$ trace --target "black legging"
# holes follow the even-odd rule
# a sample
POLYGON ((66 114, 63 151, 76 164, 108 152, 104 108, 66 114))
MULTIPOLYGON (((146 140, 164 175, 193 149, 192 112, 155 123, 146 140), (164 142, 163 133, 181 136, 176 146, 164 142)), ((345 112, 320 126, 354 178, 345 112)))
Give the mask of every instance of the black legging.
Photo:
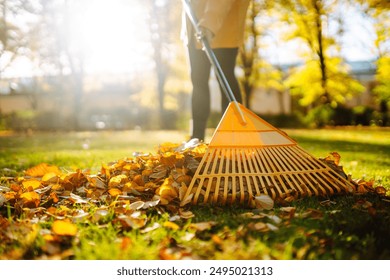
MULTIPOLYGON (((209 80, 211 65, 209 60, 205 52, 196 48, 191 44, 189 44, 189 55, 191 71, 191 79, 193 87, 192 98, 192 118, 193 122, 192 127, 191 138, 199 138, 200 140, 204 140, 207 121, 210 114, 210 99, 209 80)), ((237 79, 234 73, 238 51, 238 48, 217 48, 213 50, 235 97, 238 102, 242 103, 242 97, 237 79)), ((222 113, 225 112, 229 102, 221 87, 222 95, 221 101, 222 113)))

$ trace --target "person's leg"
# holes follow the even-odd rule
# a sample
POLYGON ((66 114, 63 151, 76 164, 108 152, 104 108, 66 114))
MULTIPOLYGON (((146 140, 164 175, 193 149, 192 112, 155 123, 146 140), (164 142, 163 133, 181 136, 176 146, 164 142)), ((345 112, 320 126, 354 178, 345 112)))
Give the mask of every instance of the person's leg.
POLYGON ((190 75, 193 88, 192 95, 192 125, 191 138, 197 138, 200 140, 204 140, 206 127, 208 118, 210 114, 210 94, 209 85, 210 67, 210 63, 204 51, 197 49, 193 46, 189 45, 188 51, 189 49, 190 71, 191 71, 190 75))
MULTIPOLYGON (((235 75, 235 71, 236 61, 238 53, 238 48, 218 48, 213 50, 223 71, 225 75, 229 85, 236 99, 240 103, 242 103, 242 97, 241 92, 238 81, 235 75)), ((226 96, 221 86, 222 95, 221 102, 222 109, 222 113, 224 113, 229 103, 229 101, 226 96)))

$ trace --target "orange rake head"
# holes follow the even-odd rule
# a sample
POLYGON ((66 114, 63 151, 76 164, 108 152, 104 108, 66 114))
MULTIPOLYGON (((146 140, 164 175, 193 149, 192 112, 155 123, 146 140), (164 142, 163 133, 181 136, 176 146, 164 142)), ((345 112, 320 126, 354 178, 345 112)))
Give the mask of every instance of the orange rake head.
POLYGON ((290 194, 300 197, 315 195, 331 195, 337 193, 347 192, 351 189, 352 185, 347 179, 323 162, 312 156, 299 147, 297 143, 283 132, 268 123, 240 104, 231 102, 217 128, 186 192, 183 201, 191 200, 193 204, 208 203, 225 205, 226 204, 246 204, 251 205, 255 196, 266 194, 275 199, 290 194), (246 122, 239 122, 239 114, 243 114, 246 122), (235 108, 238 104, 240 109, 235 108))

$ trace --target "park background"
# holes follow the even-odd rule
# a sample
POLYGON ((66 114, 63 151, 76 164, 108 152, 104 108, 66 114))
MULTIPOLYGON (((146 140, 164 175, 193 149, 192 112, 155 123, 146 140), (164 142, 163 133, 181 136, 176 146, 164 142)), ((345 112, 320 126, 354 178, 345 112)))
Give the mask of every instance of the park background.
MULTIPOLYGON (((47 130, 52 131, 142 129, 171 129, 188 130, 190 123, 190 96, 191 88, 185 47, 181 38, 182 5, 180 1, 152 0, 77 1, 67 0, 2 0, 0 4, 1 15, 0 84, 0 129, 20 131, 47 130)), ((388 1, 370 0, 278 1, 254 0, 248 9, 245 44, 239 53, 237 72, 245 98, 244 104, 256 113, 278 127, 321 127, 329 125, 389 126, 390 29, 388 1)), ((212 89, 212 108, 214 113, 208 124, 212 128, 218 124, 220 117, 220 95, 216 80, 209 81, 212 89)))
MULTIPOLYGON (((220 205, 181 205, 182 193, 194 173, 192 169, 182 166, 180 146, 189 137, 191 88, 185 47, 180 37, 182 8, 180 0, 0 0, 0 260, 41 259, 111 260, 258 259, 332 259, 390 259, 390 132, 389 126, 390 60, 390 6, 388 0, 301 0, 251 1, 248 13, 245 43, 239 55, 237 72, 244 94, 244 104, 260 116, 283 130, 310 154, 329 164, 352 182, 354 187, 342 195, 310 196, 293 192, 268 201, 267 205, 224 207, 220 205)), ((219 92, 215 78, 210 81, 213 111, 206 137, 208 142, 220 119, 219 92)), ((203 153, 207 145, 203 143, 186 151, 203 153)))

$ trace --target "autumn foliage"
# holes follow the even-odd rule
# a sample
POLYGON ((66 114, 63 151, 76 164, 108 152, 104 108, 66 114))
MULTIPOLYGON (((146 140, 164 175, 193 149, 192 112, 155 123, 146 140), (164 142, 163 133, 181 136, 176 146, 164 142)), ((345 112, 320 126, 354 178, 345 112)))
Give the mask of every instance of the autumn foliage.
MULTIPOLYGON (((102 165, 100 171, 96 175, 87 170, 65 171, 58 167, 45 163, 29 168, 22 177, 9 177, 1 178, 5 185, 0 186, 0 237, 3 244, 11 244, 15 239, 22 238, 26 244, 33 241, 39 233, 46 242, 41 249, 49 255, 56 254, 62 250, 62 245, 78 235, 78 222, 103 223, 109 215, 112 222, 124 231, 136 229, 146 233, 161 226, 176 231, 179 227, 174 221, 167 221, 162 224, 150 224, 145 213, 149 210, 154 210, 158 213, 167 213, 180 219, 189 219, 194 217, 189 199, 185 195, 188 186, 207 148, 207 144, 199 143, 190 147, 171 143, 161 144, 155 155, 138 153, 133 156, 102 165), (43 230, 37 226, 43 223, 49 223, 50 227, 43 230)), ((274 200, 265 194, 253 198, 252 206, 258 209, 271 210, 276 203, 284 207, 281 213, 293 217, 295 208, 287 206, 295 197, 286 197, 282 200, 274 200)), ((357 180, 351 193, 358 194, 370 192, 385 196, 387 191, 381 186, 374 187, 373 182, 357 180)), ((274 224, 259 222, 249 224, 253 231, 267 231, 275 229, 274 224)), ((343 172, 339 165, 340 157, 336 152, 323 160, 340 172, 343 172)), ((209 222, 193 224, 189 227, 201 232, 215 225, 214 220, 209 222)), ((20 258, 20 252, 12 251, 6 258, 20 258)), ((164 250, 160 258, 171 258, 164 250)), ((372 211, 369 205, 360 205, 372 211)), ((216 244, 219 237, 214 236, 216 244)))

